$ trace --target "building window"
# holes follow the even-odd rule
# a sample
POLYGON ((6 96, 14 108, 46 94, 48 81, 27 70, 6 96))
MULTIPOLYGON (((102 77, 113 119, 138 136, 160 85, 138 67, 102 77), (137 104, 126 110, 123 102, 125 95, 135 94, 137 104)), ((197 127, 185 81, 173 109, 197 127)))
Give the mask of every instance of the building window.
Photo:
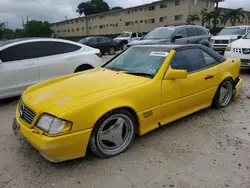
POLYGON ((155 10, 155 6, 150 6, 149 5, 148 10, 151 11, 155 10))
POLYGON ((84 27, 82 27, 82 30, 84 30, 84 27))
POLYGON ((138 21, 135 21, 135 24, 138 24, 138 21))
POLYGON ((68 29, 68 32, 70 32, 70 29, 68 29))
POLYGON ((84 22, 84 19, 81 19, 81 22, 84 22))
POLYGON ((132 22, 125 22, 125 26, 130 26, 130 23, 132 22))
POLYGON ((72 32, 74 32, 74 28, 73 27, 72 32))
POLYGON ((210 0, 205 0, 205 7, 210 8, 212 8, 212 6, 213 2, 212 4, 210 0))
POLYGON ((143 20, 140 20, 140 23, 143 23, 143 20))
POLYGON ((116 23, 116 27, 118 27, 118 23, 116 23))
POLYGON ((138 9, 133 10, 136 12, 138 12, 138 9))
POLYGON ((79 31, 79 28, 75 29, 78 31, 79 31))
POLYGON ((184 3, 184 0, 175 0, 175 4, 176 6, 180 5, 184 3))
POLYGON ((110 26, 108 25, 107 23, 106 27, 110 26))
POLYGON ((78 23, 78 20, 76 20, 76 23, 78 23))
POLYGON ((99 19, 103 19, 103 16, 100 16, 99 19))
POLYGON ((159 22, 167 22, 167 17, 160 17, 159 22))
POLYGON ((91 30, 92 29, 90 25, 89 30, 91 30))
POLYGON ((160 4, 160 8, 167 8, 167 2, 164 2, 160 4))
POLYGON ((197 5, 197 0, 192 0, 192 4, 195 5, 197 5))
POLYGON ((144 20, 145 23, 147 23, 147 20, 144 20))
POLYGON ((140 11, 143 11, 143 8, 140 8, 140 11))
POLYGON ((125 11, 125 15, 129 15, 130 14, 130 10, 126 10, 128 11, 125 11))
POLYGON ((74 24, 74 21, 72 21, 71 24, 74 24))
POLYGON ((175 21, 182 20, 183 20, 183 15, 175 15, 175 21))
POLYGON ((70 22, 67 22, 67 24, 70 24, 70 22))
POLYGON ((150 24, 155 23, 155 19, 148 19, 147 23, 150 24))

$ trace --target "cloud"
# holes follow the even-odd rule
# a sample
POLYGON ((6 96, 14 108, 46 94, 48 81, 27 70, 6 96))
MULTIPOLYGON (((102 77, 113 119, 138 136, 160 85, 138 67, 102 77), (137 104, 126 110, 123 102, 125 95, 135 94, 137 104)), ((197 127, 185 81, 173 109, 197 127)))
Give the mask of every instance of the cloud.
MULTIPOLYGON (((60 21, 65 19, 65 15, 70 19, 78 16, 78 13, 76 12, 76 8, 79 3, 83 2, 83 0, 25 0, 0 0, 0 22, 7 22, 10 28, 22 28, 22 16, 26 21, 27 15, 31 19, 41 20, 46 21, 52 22, 51 23, 60 21)), ((117 6, 121 6, 125 8, 128 7, 152 2, 157 0, 126 0, 122 1, 114 0, 106 0, 111 7, 117 6)), ((250 10, 250 0, 237 0, 237 2, 234 0, 227 0, 223 3, 221 3, 221 6, 229 8, 243 7, 247 10, 250 10)))

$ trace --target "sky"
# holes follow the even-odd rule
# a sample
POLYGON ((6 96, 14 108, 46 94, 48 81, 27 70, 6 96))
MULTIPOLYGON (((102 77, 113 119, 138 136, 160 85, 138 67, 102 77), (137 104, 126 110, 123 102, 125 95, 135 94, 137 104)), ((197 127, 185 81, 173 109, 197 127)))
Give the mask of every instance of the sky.
MULTIPOLYGON (((48 21, 51 23, 61 21, 65 19, 65 15, 69 19, 79 16, 77 12, 76 13, 76 8, 79 3, 83 2, 83 0, 0 0, 0 22, 8 22, 8 27, 12 29, 22 28, 22 16, 26 22, 27 18, 27 15, 29 20, 33 19, 37 20, 48 21)), ((157 0, 125 0, 121 1, 117 0, 105 0, 111 7, 117 6, 121 6, 125 8, 152 2, 157 0)), ((250 0, 227 0, 223 3, 220 3, 220 6, 228 8, 237 8, 242 7, 246 10, 250 10, 250 0)))

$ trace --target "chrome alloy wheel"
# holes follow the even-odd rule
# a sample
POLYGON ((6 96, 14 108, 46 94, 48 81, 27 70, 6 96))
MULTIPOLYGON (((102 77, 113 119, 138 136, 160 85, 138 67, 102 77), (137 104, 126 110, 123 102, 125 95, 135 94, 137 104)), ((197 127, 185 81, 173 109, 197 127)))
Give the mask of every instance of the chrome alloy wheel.
POLYGON ((126 149, 133 139, 134 133, 133 123, 132 121, 127 115, 123 114, 115 114, 106 119, 101 125, 98 131, 97 136, 97 145, 98 147, 101 151, 102 152, 107 155, 114 155, 118 154, 126 149))
POLYGON ((228 79, 227 81, 223 82, 222 86, 221 84, 219 99, 219 102, 222 107, 223 107, 227 106, 230 102, 232 98, 233 93, 233 89, 232 82, 231 83, 228 79))

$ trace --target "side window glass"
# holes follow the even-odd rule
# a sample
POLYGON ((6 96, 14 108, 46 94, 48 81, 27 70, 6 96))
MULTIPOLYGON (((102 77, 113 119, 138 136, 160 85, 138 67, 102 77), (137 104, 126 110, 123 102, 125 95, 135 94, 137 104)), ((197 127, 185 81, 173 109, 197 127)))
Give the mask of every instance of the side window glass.
POLYGON ((43 57, 48 56, 61 54, 66 53, 77 51, 77 50, 81 49, 81 47, 76 45, 62 42, 44 41, 42 42, 38 42, 39 53, 39 57, 43 57))
POLYGON ((99 42, 99 39, 95 38, 91 38, 93 39, 90 39, 90 43, 93 44, 95 44, 99 42))
POLYGON ((206 30, 199 27, 197 28, 199 35, 208 35, 208 32, 206 30))
POLYGON ((142 33, 138 33, 138 37, 142 37, 142 33))
POLYGON ((211 66, 218 64, 218 61, 213 58, 212 56, 205 52, 206 51, 201 50, 205 60, 206 64, 208 67, 211 66))
POLYGON ((136 36, 137 38, 136 33, 132 33, 132 38, 136 38, 136 36))
POLYGON ((176 35, 181 34, 184 38, 188 36, 187 35, 186 29, 182 28, 184 29, 179 29, 176 34, 176 35))
POLYGON ((31 42, 29 43, 19 44, 8 48, 1 51, 0 52, 1 61, 4 62, 16 61, 21 60, 37 58, 38 56, 38 52, 37 43, 35 42, 31 42))
POLYGON ((196 28, 194 27, 190 27, 188 28, 187 29, 187 36, 190 37, 194 36, 198 36, 198 33, 196 28))
POLYGON ((187 70, 188 73, 190 73, 206 68, 206 64, 202 53, 200 49, 195 49, 195 48, 193 49, 189 49, 178 51, 174 56, 171 61, 171 67, 174 69, 187 70))

